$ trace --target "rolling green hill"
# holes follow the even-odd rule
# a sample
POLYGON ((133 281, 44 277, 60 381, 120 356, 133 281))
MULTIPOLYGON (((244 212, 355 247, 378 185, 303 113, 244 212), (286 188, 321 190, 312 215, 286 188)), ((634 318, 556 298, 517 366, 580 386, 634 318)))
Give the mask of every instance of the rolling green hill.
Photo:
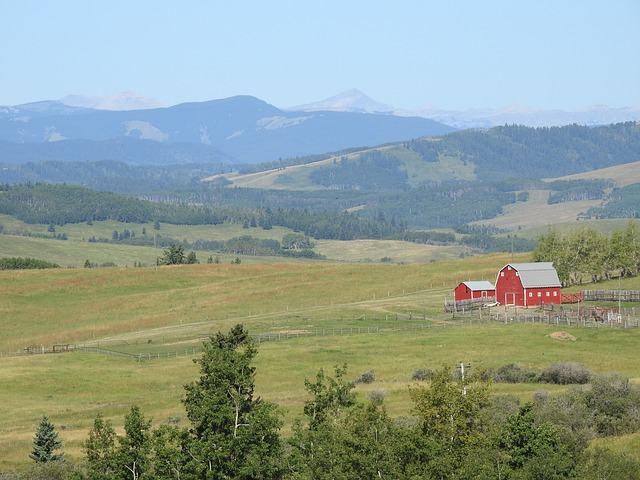
MULTIPOLYGON (((305 399, 304 380, 312 378, 320 367, 329 371, 336 364, 348 363, 350 380, 367 371, 375 371, 375 382, 356 386, 356 392, 363 401, 374 391, 382 391, 390 416, 410 416, 411 402, 408 391, 413 373, 422 368, 437 368, 464 360, 475 369, 496 368, 509 362, 540 370, 555 362, 579 362, 595 373, 616 371, 636 381, 640 378, 640 369, 628 359, 634 355, 640 333, 637 329, 590 328, 570 327, 577 341, 560 341, 548 336, 559 328, 552 324, 483 323, 455 320, 443 313, 442 303, 461 279, 491 278, 508 261, 527 261, 527 256, 495 255, 469 258, 462 261, 408 265, 356 265, 345 263, 297 263, 194 265, 156 268, 60 269, 41 271, 0 271, 0 353, 0 373, 6 382, 0 393, 0 401, 13 407, 0 412, 0 469, 7 470, 26 462, 37 422, 45 412, 58 427, 64 450, 71 459, 82 457, 84 441, 96 415, 102 415, 122 431, 123 418, 132 405, 138 405, 155 424, 185 424, 182 386, 198 374, 194 363, 202 337, 241 322, 254 334, 269 334, 282 340, 259 344, 256 394, 281 406, 285 415, 284 435, 290 435, 293 421, 300 416, 305 399), (78 343, 128 354, 145 354, 147 359, 139 360, 79 351, 57 354, 9 356, 9 352, 78 343)), ((491 391, 526 401, 543 387, 548 395, 566 391, 569 387, 529 384, 496 384, 491 391)), ((638 289, 638 278, 625 278, 621 288, 638 289)), ((615 440, 628 446, 638 439, 636 434, 615 440)))

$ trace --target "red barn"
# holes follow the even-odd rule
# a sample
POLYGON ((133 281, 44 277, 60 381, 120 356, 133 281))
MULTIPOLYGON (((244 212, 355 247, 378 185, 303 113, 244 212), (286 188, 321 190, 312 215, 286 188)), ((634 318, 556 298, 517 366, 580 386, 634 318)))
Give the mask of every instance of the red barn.
POLYGON ((560 290, 561 284, 552 262, 536 262, 534 263, 518 263, 508 264, 499 271, 495 285, 496 291, 496 301, 503 305, 528 306, 534 306, 542 304, 561 304, 560 290))
POLYGON ((455 301, 474 299, 478 298, 495 297, 495 287, 489 281, 467 281, 459 284, 454 290, 454 297, 455 301))

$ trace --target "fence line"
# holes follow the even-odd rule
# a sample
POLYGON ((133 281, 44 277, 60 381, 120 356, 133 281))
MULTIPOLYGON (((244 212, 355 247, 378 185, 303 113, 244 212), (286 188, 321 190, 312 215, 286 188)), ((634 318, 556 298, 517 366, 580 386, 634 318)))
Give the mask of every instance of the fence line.
POLYGON ((448 301, 445 302, 445 312, 449 313, 458 312, 465 312, 469 310, 475 310, 481 308, 486 305, 495 303, 497 299, 493 296, 488 296, 490 297, 485 297, 469 299, 448 301))
POLYGON ((584 290, 582 293, 583 301, 613 301, 636 302, 640 302, 640 291, 634 290, 584 290))
MULTIPOLYGON (((330 328, 300 331, 257 334, 251 336, 256 343, 260 343, 300 338, 389 333, 411 331, 421 331, 465 326, 516 323, 537 323, 558 326, 593 328, 640 328, 640 319, 635 316, 635 308, 627 309, 611 318, 601 319, 583 314, 584 310, 575 311, 566 309, 543 312, 518 311, 515 307, 513 311, 497 312, 467 311, 463 314, 457 313, 456 319, 432 323, 417 323, 409 325, 330 328)), ((79 344, 69 344, 67 345, 55 345, 51 347, 29 348, 8 356, 27 355, 81 351, 137 360, 149 360, 196 355, 202 351, 202 347, 192 347, 180 350, 151 353, 127 353, 98 347, 86 346, 79 344)), ((204 341, 209 337, 200 337, 204 341)))

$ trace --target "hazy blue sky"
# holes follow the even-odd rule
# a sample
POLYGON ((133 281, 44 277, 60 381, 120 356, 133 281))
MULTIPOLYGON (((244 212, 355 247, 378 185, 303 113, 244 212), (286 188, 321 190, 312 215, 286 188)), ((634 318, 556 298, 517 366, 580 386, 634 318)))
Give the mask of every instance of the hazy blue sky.
POLYGON ((0 105, 11 105, 75 94, 106 96, 129 90, 156 98, 168 105, 189 101, 202 101, 242 94, 253 95, 281 108, 323 99, 355 87, 382 103, 407 109, 431 105, 452 109, 504 106, 514 104, 545 108, 577 109, 597 103, 615 107, 640 105, 640 0, 439 0, 276 0, 193 0, 175 1, 153 0, 0 0, 0 105))

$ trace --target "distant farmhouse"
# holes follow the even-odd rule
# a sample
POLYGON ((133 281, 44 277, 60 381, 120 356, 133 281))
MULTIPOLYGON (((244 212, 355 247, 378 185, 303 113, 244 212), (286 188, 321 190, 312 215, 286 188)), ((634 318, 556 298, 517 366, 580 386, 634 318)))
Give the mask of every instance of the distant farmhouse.
POLYGON ((545 304, 561 304, 561 298, 560 290, 561 284, 552 262, 536 262, 534 263, 515 263, 504 266, 498 273, 495 287, 496 301, 503 305, 510 305, 527 307, 545 304))
POLYGON ((467 281, 459 284, 454 291, 454 297, 455 301, 478 299, 484 298, 495 297, 495 289, 494 285, 487 281, 467 281))

